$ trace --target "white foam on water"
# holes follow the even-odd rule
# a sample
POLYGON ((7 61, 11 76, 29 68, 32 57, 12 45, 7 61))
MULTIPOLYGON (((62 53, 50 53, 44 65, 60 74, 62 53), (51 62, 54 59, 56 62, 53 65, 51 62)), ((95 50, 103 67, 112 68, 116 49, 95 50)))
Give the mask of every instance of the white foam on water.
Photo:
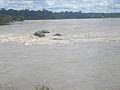
POLYGON ((45 36, 47 37, 43 37, 41 38, 37 37, 32 34, 28 33, 30 34, 25 33, 27 34, 16 33, 4 34, 2 34, 0 36, 0 43, 13 42, 17 42, 24 45, 30 45, 45 44, 57 44, 64 43, 62 44, 77 43, 95 43, 110 42, 120 42, 120 34, 118 33, 113 33, 97 32, 93 32, 89 33, 80 33, 76 35, 77 34, 71 34, 60 36, 54 36, 51 34, 45 36), (55 38, 57 39, 54 39, 55 38))
POLYGON ((40 38, 35 36, 31 34, 3 34, 1 35, 0 36, 0 43, 12 42, 16 42, 26 45, 30 45, 43 44, 47 44, 60 43, 67 43, 67 41, 63 40, 55 40, 51 39, 54 38, 52 36, 48 36, 40 38))

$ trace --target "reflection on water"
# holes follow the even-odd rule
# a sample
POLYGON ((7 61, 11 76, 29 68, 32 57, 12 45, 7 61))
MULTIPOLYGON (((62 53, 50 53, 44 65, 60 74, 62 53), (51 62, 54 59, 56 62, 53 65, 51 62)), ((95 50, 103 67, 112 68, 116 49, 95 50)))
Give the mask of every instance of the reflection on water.
POLYGON ((36 85, 38 86, 44 84, 42 83, 47 83, 54 90, 120 90, 119 82, 120 84, 120 60, 119 62, 120 56, 120 28, 119 23, 120 25, 120 19, 83 19, 81 20, 60 20, 26 21, 25 22, 7 26, 1 26, 0 29, 0 86, 12 86, 20 90, 33 90, 36 85), (52 33, 46 35, 46 37, 42 38, 35 37, 33 34, 36 31, 42 30, 44 29, 48 30, 52 33), (64 36, 58 37, 52 36, 56 33, 60 33, 64 36), (53 38, 59 38, 57 40, 53 38))

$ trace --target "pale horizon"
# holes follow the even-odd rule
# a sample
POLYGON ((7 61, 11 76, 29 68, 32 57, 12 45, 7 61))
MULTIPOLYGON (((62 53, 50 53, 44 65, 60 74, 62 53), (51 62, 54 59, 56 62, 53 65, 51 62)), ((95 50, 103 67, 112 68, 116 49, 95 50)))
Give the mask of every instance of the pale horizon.
POLYGON ((20 1, 16 0, 1 0, 0 3, 0 8, 10 9, 14 9, 19 10, 23 9, 38 10, 46 9, 54 12, 69 11, 76 11, 74 12, 82 11, 84 13, 119 13, 120 11, 120 1, 118 0, 69 0, 71 1, 67 0, 59 0, 61 1, 55 0, 18 0, 20 1))

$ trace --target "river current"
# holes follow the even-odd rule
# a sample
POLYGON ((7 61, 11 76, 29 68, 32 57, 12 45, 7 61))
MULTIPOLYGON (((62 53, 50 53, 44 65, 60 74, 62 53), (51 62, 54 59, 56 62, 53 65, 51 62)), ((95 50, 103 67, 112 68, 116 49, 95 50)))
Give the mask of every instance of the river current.
POLYGON ((120 18, 113 19, 112 17, 108 19, 81 19, 47 20, 27 20, 23 22, 18 22, 12 25, 8 25, 0 26, 0 85, 1 89, 5 89, 7 86, 9 90, 12 89, 8 87, 14 87, 20 90, 32 90, 38 87, 44 83, 48 85, 53 90, 119 90, 120 88, 119 84, 120 82, 120 24, 120 18), (45 36, 46 37, 41 38, 34 36, 34 32, 42 30, 47 30, 51 32, 45 36), (57 33, 63 34, 61 36, 52 36, 57 33))

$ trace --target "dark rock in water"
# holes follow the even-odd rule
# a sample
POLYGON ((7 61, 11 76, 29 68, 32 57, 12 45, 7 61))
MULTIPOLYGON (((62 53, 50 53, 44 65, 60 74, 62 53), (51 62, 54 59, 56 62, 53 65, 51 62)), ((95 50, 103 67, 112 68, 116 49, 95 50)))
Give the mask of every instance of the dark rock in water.
POLYGON ((41 37, 45 37, 45 34, 40 31, 38 31, 33 34, 36 36, 41 37))
POLYGON ((63 35, 58 33, 54 35, 52 36, 61 36, 63 35))
POLYGON ((50 33, 50 32, 46 30, 41 30, 43 31, 38 31, 33 34, 36 36, 41 37, 45 37, 45 33, 50 33))
POLYGON ((50 33, 50 32, 46 30, 43 30, 39 32, 46 33, 50 33))
POLYGON ((54 40, 61 40, 63 39, 57 38, 51 38, 54 40))

